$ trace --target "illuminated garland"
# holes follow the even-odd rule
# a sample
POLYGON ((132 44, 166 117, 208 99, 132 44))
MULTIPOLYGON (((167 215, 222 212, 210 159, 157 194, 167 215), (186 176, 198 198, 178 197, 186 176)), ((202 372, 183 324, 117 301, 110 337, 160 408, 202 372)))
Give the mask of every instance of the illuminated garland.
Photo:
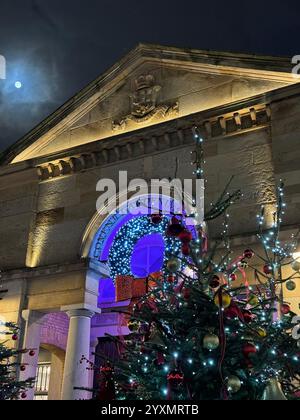
POLYGON ((165 235, 170 220, 166 217, 163 217, 161 223, 157 224, 152 223, 150 216, 143 216, 131 220, 122 227, 117 234, 113 242, 109 255, 109 264, 111 277, 114 279, 119 275, 132 275, 131 266, 131 259, 136 243, 142 238, 151 234, 158 233, 162 235, 165 244, 164 265, 163 269, 164 271, 166 262, 170 256, 177 256, 180 254, 181 244, 179 240, 165 235))

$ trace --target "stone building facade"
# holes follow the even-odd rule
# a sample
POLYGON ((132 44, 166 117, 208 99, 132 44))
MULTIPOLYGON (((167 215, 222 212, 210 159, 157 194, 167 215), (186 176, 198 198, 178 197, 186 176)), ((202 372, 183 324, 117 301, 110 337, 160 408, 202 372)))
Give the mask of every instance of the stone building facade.
MULTIPOLYGON (((9 290, 0 304, 0 315, 3 320, 16 322, 22 326, 20 345, 38 349, 35 357, 23 357, 28 366, 22 377, 34 377, 43 363, 49 367, 48 384, 38 397, 53 399, 88 398, 88 394, 74 390, 74 386, 91 386, 93 378, 79 362, 81 355, 91 355, 106 334, 125 335, 129 332, 118 310, 130 306, 130 301, 116 302, 108 268, 101 257, 106 238, 110 231, 106 228, 109 220, 114 227, 114 221, 96 212, 97 182, 106 177, 118 183, 119 171, 128 171, 129 179, 141 178, 147 180, 177 176, 182 179, 191 178, 190 152, 193 148, 193 127, 197 126, 205 139, 206 205, 218 197, 233 174, 232 189, 241 188, 244 198, 231 209, 231 227, 232 243, 238 252, 246 246, 257 247, 257 213, 259 206, 264 204, 271 218, 275 197, 276 185, 280 178, 285 182, 287 208, 283 232, 287 236, 296 230, 300 220, 300 83, 291 73, 292 67, 289 59, 183 49, 146 45, 140 45, 1 155, 0 163, 0 263, 3 286, 9 290)), ((295 312, 299 312, 300 286, 294 292, 284 291, 295 312)), ((212 239, 218 235, 218 225, 209 226, 209 234, 212 239)), ((34 398, 34 390, 28 392, 28 399, 34 398)))

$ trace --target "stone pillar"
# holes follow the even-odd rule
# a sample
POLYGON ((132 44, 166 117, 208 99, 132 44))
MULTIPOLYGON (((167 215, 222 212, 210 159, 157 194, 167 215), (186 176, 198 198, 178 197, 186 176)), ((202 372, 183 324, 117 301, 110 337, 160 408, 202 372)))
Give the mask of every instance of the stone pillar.
MULTIPOLYGON (((22 364, 26 366, 26 370, 24 372, 20 372, 20 381, 24 381, 28 379, 34 379, 36 378, 38 362, 39 355, 40 339, 42 320, 45 314, 35 311, 27 310, 22 311, 22 317, 26 322, 23 345, 22 347, 25 349, 30 349, 34 350, 35 354, 34 356, 30 356, 29 353, 24 354, 22 358, 22 364)), ((33 388, 26 390, 27 396, 26 400, 34 400, 34 386, 33 388)))
POLYGON ((76 387, 89 388, 89 372, 86 368, 86 363, 80 363, 82 356, 89 357, 90 353, 91 318, 94 316, 95 312, 88 309, 82 308, 76 309, 65 309, 70 319, 64 371, 62 390, 62 400, 75 400, 90 399, 90 393, 74 389, 76 387))

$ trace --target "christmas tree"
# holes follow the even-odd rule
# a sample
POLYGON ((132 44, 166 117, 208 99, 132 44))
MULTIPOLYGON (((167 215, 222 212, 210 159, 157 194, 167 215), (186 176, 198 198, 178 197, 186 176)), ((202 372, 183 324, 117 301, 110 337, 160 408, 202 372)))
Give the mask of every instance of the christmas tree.
MULTIPOLYGON (((186 225, 184 215, 171 215, 165 235, 174 238, 181 247, 181 253, 169 250, 163 272, 148 279, 149 291, 141 300, 137 301, 130 316, 129 327, 132 333, 125 341, 110 337, 120 349, 120 360, 116 362, 114 372, 108 361, 109 376, 100 381, 100 391, 97 395, 97 399, 108 399, 106 391, 109 387, 111 399, 172 400, 285 400, 299 397, 300 385, 300 356, 299 345, 292 334, 294 316, 288 303, 284 301, 282 289, 284 284, 290 289, 295 288, 295 281, 299 278, 300 264, 293 257, 297 243, 296 235, 287 243, 281 241, 280 230, 285 207, 283 185, 279 185, 272 227, 265 229, 265 216, 263 207, 258 215, 258 237, 261 243, 261 252, 248 248, 240 255, 234 256, 230 248, 229 231, 229 208, 240 196, 239 192, 229 193, 227 187, 224 193, 205 215, 205 223, 224 215, 223 230, 219 240, 208 242, 204 224, 196 227, 196 236, 186 225), (289 265, 292 269, 292 274, 282 274, 289 265), (243 278, 243 284, 238 283, 238 278, 243 278)), ((203 177, 203 157, 202 140, 195 129, 196 155, 196 177, 203 177)), ((153 224, 165 223, 165 216, 155 214, 150 218, 153 224)))
MULTIPOLYGON (((30 354, 34 355, 34 350, 24 350, 16 349, 9 343, 10 339, 13 342, 17 342, 19 335, 19 329, 15 324, 0 322, 0 400, 9 400, 26 399, 26 389, 27 389, 33 386, 33 379, 30 379, 24 382, 16 380, 19 371, 26 371, 26 366, 19 363, 18 358, 23 354, 27 352, 30 354)), ((0 293, 1 297, 8 291, 3 289, 0 293)))

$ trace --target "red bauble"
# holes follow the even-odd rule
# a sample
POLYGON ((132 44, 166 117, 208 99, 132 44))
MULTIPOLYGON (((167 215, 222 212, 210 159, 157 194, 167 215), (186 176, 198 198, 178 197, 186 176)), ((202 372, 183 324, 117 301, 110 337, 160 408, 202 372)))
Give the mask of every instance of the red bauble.
POLYGON ((26 369, 26 366, 25 365, 22 365, 21 364, 20 369, 23 373, 26 369))
POLYGON ((167 235, 173 237, 178 237, 178 236, 183 230, 184 229, 182 225, 178 224, 172 224, 168 226, 167 231, 167 235))
POLYGON ((240 313, 239 309, 236 305, 233 304, 224 310, 224 314, 226 318, 230 319, 234 319, 239 317, 240 313))
POLYGON ((297 398, 300 398, 300 391, 296 391, 293 395, 297 398))
POLYGON ((29 356, 33 357, 34 355, 35 357, 35 353, 36 354, 34 350, 30 350, 29 352, 29 356))
POLYGON ((237 281, 238 277, 235 273, 232 273, 232 275, 231 273, 229 277, 231 281, 237 281))
POLYGON ((21 397, 22 399, 26 399, 27 397, 27 395, 24 391, 22 394, 21 392, 21 397))
POLYGON ((182 294, 185 300, 189 300, 191 295, 191 289, 187 288, 185 288, 184 290, 183 288, 182 294))
POLYGON ((187 244, 191 242, 193 237, 192 238, 192 234, 189 230, 185 229, 179 234, 178 239, 179 237, 179 239, 183 244, 187 244))
POLYGON ((251 312, 246 310, 244 311, 243 312, 243 318, 245 323, 248 324, 252 322, 253 318, 253 316, 251 312))
POLYGON ((176 217, 172 217, 171 222, 167 229, 167 235, 173 237, 178 237, 184 230, 184 228, 180 222, 176 217))
POLYGON ((248 249, 244 251, 243 257, 247 259, 251 259, 254 255, 254 254, 253 250, 249 249, 248 249))
POLYGON ((220 285, 220 278, 218 276, 214 276, 210 282, 209 284, 210 288, 215 289, 219 287, 220 285))
POLYGON ((163 216, 160 214, 154 214, 152 215, 151 216, 151 220, 153 224, 157 225, 161 223, 163 219, 163 216))
POLYGON ((290 313, 291 309, 289 305, 287 304, 283 304, 281 307, 281 313, 284 315, 286 315, 290 313))
POLYGON ((184 244, 183 243, 182 248, 181 250, 183 255, 185 256, 189 256, 190 254, 190 249, 188 244, 184 244))
POLYGON ((244 345, 243 350, 243 354, 245 358, 249 358, 249 356, 257 353, 257 350, 255 345, 250 343, 248 343, 244 345))
POLYGON ((12 340, 15 341, 19 340, 18 339, 18 335, 17 334, 13 334, 12 336, 12 340))
POLYGON ((268 264, 267 264, 263 267, 263 271, 266 275, 270 275, 272 272, 272 267, 268 264))
POLYGON ((174 277, 176 276, 170 276, 172 275, 168 276, 167 280, 169 284, 170 282, 170 284, 174 283, 176 278, 174 277))

